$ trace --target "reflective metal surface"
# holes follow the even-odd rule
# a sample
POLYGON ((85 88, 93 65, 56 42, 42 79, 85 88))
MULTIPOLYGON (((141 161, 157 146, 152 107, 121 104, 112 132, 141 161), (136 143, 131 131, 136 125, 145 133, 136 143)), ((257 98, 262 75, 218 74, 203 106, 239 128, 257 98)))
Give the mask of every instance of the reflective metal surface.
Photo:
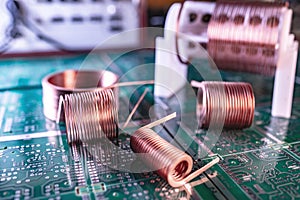
MULTIPOLYGON (((45 116, 51 120, 56 120, 59 103, 59 99, 61 95, 63 96, 67 94, 82 92, 92 91, 98 88, 108 87, 112 86, 118 82, 118 76, 112 72, 106 71, 91 71, 68 70, 61 72, 50 75, 44 78, 42 82, 43 92, 43 100, 44 112, 45 116)), ((114 91, 116 96, 116 100, 118 99, 117 90, 115 86, 114 91)), ((64 120, 62 116, 60 120, 64 120)))

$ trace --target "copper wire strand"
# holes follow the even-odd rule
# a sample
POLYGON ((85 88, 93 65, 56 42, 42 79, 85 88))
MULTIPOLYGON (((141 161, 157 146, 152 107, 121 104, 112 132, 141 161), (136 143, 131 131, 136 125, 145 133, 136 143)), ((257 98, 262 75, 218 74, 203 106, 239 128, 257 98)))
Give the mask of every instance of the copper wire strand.
POLYGON ((199 122, 199 126, 202 128, 209 128, 211 124, 216 125, 223 125, 224 128, 235 129, 240 129, 247 128, 251 126, 254 118, 255 99, 252 87, 249 83, 239 82, 223 82, 205 81, 201 82, 193 81, 192 80, 191 85, 198 88, 198 93, 197 114, 199 122), (223 118, 223 121, 219 120, 223 118), (218 117, 213 117, 215 115, 218 117))
POLYGON ((146 88, 136 104, 135 105, 128 117, 125 122, 122 128, 125 129, 127 126, 133 115, 136 111, 138 107, 144 98, 148 91, 148 88, 146 88))
POLYGON ((186 184, 179 188, 179 191, 185 191, 187 194, 187 199, 191 199, 190 198, 192 194, 192 188, 199 185, 203 184, 207 182, 212 178, 216 177, 217 176, 217 172, 215 172, 211 174, 206 175, 209 177, 204 177, 199 180, 186 184))
POLYGON ((150 128, 165 122, 175 117, 176 117, 176 112, 163 118, 145 126, 140 128, 131 135, 130 140, 130 145, 132 149, 135 153, 140 153, 141 159, 143 159, 147 165, 157 171, 158 174, 162 177, 173 187, 179 187, 184 185, 204 172, 220 161, 220 157, 217 157, 210 162, 194 172, 190 173, 192 169, 193 165, 193 159, 187 154, 181 150, 177 148, 162 138, 150 128))
POLYGON ((143 128, 147 128, 149 129, 161 124, 166 122, 176 117, 176 112, 173 112, 173 113, 162 118, 148 124, 142 127, 143 128))
POLYGON ((194 187, 201 184, 205 183, 210 180, 208 179, 211 178, 212 178, 216 177, 218 173, 216 172, 211 173, 213 174, 208 174, 208 177, 210 178, 205 177, 200 179, 200 180, 195 181, 191 182, 188 182, 190 183, 184 185, 183 187, 187 186, 187 185, 192 188, 193 187, 194 187))

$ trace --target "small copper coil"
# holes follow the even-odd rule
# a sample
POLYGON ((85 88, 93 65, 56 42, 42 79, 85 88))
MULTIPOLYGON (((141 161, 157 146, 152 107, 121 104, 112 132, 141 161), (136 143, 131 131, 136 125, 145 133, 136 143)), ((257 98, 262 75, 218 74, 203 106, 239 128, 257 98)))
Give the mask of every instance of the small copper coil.
POLYGON ((130 140, 130 144, 132 149, 135 153, 139 153, 140 156, 151 169, 155 170, 162 177, 173 187, 179 187, 187 183, 194 178, 198 176, 212 166, 218 162, 219 162, 219 158, 215 159, 208 164, 194 172, 190 175, 193 165, 193 159, 187 154, 169 143, 152 130, 148 128, 140 128, 131 135, 130 140))
MULTIPOLYGON (((63 96, 67 94, 83 92, 92 91, 96 89, 96 88, 100 88, 112 86, 118 82, 118 76, 110 71, 80 70, 67 70, 62 72, 57 73, 46 76, 42 81, 43 93, 43 104, 44 114, 48 119, 52 120, 56 120, 57 116, 57 112, 59 104, 59 99, 61 95, 63 96)), ((118 101, 118 88, 114 87, 113 89, 115 93, 116 99, 118 101)), ((63 114, 60 118, 60 121, 64 121, 63 114)))
POLYGON ((280 32, 283 18, 283 14, 286 9, 286 5, 281 3, 259 2, 253 2, 221 1, 216 3, 216 7, 208 26, 208 35, 209 41, 207 47, 209 53, 219 68, 224 69, 242 71, 274 76, 278 59, 278 55, 280 32))
POLYGON ((118 113, 117 109, 116 102, 113 91, 110 89, 101 89, 103 90, 98 90, 87 92, 68 94, 61 98, 61 102, 64 110, 67 138, 69 143, 74 143, 83 142, 85 143, 89 141, 106 137, 111 140, 112 140, 118 137, 118 113))
POLYGON ((211 126, 223 126, 224 128, 235 129, 241 129, 246 128, 251 126, 254 116, 255 103, 255 99, 252 87, 249 83, 237 82, 201 82, 198 86, 197 116, 199 120, 199 126, 202 128, 208 128, 211 126))

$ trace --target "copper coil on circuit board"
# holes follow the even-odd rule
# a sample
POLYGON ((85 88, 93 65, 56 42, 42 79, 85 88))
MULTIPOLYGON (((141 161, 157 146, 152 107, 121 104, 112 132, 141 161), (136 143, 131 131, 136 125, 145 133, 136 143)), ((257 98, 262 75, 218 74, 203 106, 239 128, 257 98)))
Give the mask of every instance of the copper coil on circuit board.
POLYGON ((113 91, 110 89, 101 89, 103 90, 98 90, 87 92, 68 94, 61 98, 62 105, 64 110, 67 138, 69 143, 85 142, 106 137, 111 140, 118 137, 118 113, 117 109, 116 102, 113 91))
MULTIPOLYGON (((118 82, 118 76, 110 71, 98 70, 65 70, 67 71, 60 72, 46 76, 42 81, 43 93, 43 104, 44 114, 48 119, 53 120, 57 120, 57 114, 59 103, 59 99, 61 95, 63 96, 67 94, 85 92, 94 90, 98 88, 103 88, 112 86, 118 82)), ((118 88, 113 86, 113 90, 115 94, 116 100, 118 100, 118 88)), ((62 114, 59 121, 64 121, 64 117, 62 114)))
POLYGON ((242 71, 267 75, 274 75, 275 73, 278 60, 281 29, 282 28, 284 13, 287 9, 286 4, 273 2, 253 2, 221 1, 216 3, 216 7, 208 26, 208 35, 209 41, 207 47, 209 53, 220 69, 224 69, 238 71, 242 71))
POLYGON ((187 154, 183 151, 177 148, 162 138, 150 128, 142 127, 133 133, 130 138, 130 145, 133 152, 137 153, 140 157, 151 169, 155 171, 163 178, 173 187, 178 187, 182 186, 197 177, 215 164, 219 162, 220 159, 218 157, 214 159, 210 162, 201 168, 191 173, 193 166, 193 161, 192 157, 187 154))
POLYGON ((193 160, 189 155, 175 147, 163 139, 156 133, 152 130, 147 128, 142 128, 133 133, 130 139, 130 144, 133 151, 137 153, 142 153, 142 158, 146 163, 147 165, 156 170, 158 174, 166 180, 167 180, 170 185, 174 187, 183 186, 182 180, 191 172, 193 164, 193 160))
POLYGON ((198 88, 197 115, 199 122, 199 126, 202 128, 208 128, 211 126, 222 126, 229 129, 241 129, 246 128, 251 126, 254 116, 255 103, 255 99, 252 87, 249 83, 239 82, 206 82, 204 81, 199 84, 198 88))

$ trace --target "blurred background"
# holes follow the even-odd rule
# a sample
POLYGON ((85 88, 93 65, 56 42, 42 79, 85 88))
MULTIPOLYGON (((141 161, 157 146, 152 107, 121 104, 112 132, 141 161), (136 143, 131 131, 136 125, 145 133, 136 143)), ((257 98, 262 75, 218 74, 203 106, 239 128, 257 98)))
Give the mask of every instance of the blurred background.
MULTIPOLYGON (((25 56, 32 55, 36 56, 54 54, 65 52, 83 52, 91 50, 97 45, 103 43, 100 47, 104 50, 111 49, 122 49, 131 48, 140 45, 144 37, 143 33, 133 32, 125 39, 118 39, 105 43, 107 39, 119 33, 128 31, 143 27, 163 27, 166 15, 170 5, 176 2, 185 2, 182 0, 116 0, 2 0, 0 3, 0 53, 1 57, 25 56)), ((290 6, 294 11, 292 31, 299 40, 300 36, 300 3, 295 0, 289 0, 290 6)))

